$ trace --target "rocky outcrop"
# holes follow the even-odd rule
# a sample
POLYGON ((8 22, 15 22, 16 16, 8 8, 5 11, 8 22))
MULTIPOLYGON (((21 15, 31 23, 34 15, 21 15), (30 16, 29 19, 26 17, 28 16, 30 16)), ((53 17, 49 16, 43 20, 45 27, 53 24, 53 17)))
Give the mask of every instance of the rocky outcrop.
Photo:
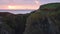
POLYGON ((60 22, 60 17, 59 19, 60 10, 58 10, 58 7, 60 7, 60 3, 51 3, 49 4, 41 5, 39 9, 37 10, 38 11, 30 15, 27 19, 26 27, 25 30, 24 34, 60 34, 60 28, 59 30, 60 26, 59 24, 60 22))
POLYGON ((26 19, 29 15, 30 14, 14 14, 6 12, 0 12, 0 17, 1 15, 0 22, 1 22, 0 25, 0 34, 23 34, 23 33, 25 29, 26 19))
POLYGON ((11 16, 9 15, 13 15, 13 14, 6 12, 0 12, 0 34, 13 34, 13 29, 7 24, 5 20, 7 20, 6 16, 7 17, 11 16))

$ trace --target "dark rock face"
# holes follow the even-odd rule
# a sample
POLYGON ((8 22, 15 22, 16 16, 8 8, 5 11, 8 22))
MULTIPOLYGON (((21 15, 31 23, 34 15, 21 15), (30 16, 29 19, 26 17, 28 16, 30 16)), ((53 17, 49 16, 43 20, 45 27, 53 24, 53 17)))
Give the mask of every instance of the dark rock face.
POLYGON ((60 10, 58 10, 58 7, 60 7, 60 3, 52 3, 50 4, 42 5, 40 9, 36 10, 39 12, 35 12, 35 13, 30 15, 27 20, 26 27, 24 34, 60 34, 60 28, 59 30, 60 27, 60 23, 59 25, 60 21, 60 19, 59 15, 60 17, 59 13, 60 15, 60 10), (55 7, 55 8, 54 9, 54 7, 55 7), (53 8, 53 9, 52 10, 52 8, 53 8), (50 9, 51 9, 51 10, 50 11, 50 9), (55 10, 56 10, 56 11, 55 12, 55 10))
POLYGON ((26 22, 25 23, 26 19, 27 18, 24 19, 25 16, 21 15, 21 16, 18 15, 15 20, 16 20, 17 26, 16 24, 15 30, 15 34, 23 34, 24 30, 25 30, 25 26, 26 22))
POLYGON ((6 18, 4 17, 9 16, 10 13, 8 13, 6 14, 6 13, 4 13, 2 12, 0 13, 0 34, 13 34, 14 31, 13 31, 13 29, 11 29, 11 27, 8 24, 6 24, 6 22, 4 21, 6 18), (8 15, 7 14, 8 14, 8 15))
POLYGON ((0 20, 0 34, 23 34, 23 33, 25 29, 26 19, 28 16, 28 14, 22 14, 16 15, 9 13, 2 13, 4 12, 0 13, 0 17, 1 15, 0 20))
POLYGON ((27 22, 26 26, 27 24, 26 29, 24 33, 25 34, 56 34, 56 28, 54 24, 55 23, 49 23, 47 18, 46 16, 43 20, 43 18, 39 19, 33 19, 31 16, 30 19, 27 20, 27 22), (32 19, 31 20, 31 18, 32 18, 32 19), (42 19, 42 20, 41 21, 41 19, 42 19))

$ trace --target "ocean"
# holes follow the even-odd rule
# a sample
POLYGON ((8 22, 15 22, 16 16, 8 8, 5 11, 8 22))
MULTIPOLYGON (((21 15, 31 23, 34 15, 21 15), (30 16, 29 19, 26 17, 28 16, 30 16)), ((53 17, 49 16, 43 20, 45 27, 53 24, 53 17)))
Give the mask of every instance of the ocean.
POLYGON ((0 12, 9 12, 15 14, 24 14, 29 13, 35 10, 0 10, 0 12))

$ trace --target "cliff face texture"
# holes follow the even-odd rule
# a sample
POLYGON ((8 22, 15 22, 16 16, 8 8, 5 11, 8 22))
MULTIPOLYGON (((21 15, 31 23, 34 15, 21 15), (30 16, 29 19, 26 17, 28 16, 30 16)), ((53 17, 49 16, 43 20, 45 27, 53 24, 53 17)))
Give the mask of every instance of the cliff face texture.
POLYGON ((0 12, 0 34, 22 34, 24 32, 25 28, 26 18, 27 18, 29 14, 17 14, 17 15, 6 12, 0 12))
POLYGON ((26 27, 25 30, 24 34, 60 34, 60 11, 59 6, 60 8, 60 3, 51 3, 49 4, 41 5, 39 9, 34 13, 30 15, 27 19, 26 27))
POLYGON ((39 9, 32 12, 28 14, 13 14, 5 12, 1 13, 3 12, 0 12, 0 34, 60 34, 60 3, 48 3, 50 4, 41 5, 39 9))

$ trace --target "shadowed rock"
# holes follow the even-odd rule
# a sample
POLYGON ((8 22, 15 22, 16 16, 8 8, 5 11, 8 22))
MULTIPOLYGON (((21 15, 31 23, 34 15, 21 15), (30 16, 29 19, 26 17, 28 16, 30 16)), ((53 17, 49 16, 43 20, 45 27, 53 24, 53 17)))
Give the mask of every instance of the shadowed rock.
POLYGON ((24 34, 60 34, 60 28, 59 30, 60 26, 60 8, 58 11, 58 7, 60 7, 60 3, 48 3, 50 4, 41 5, 39 9, 37 10, 38 11, 32 14, 28 17, 26 26, 24 34))
POLYGON ((6 12, 0 12, 0 16, 4 17, 3 18, 3 21, 1 17, 0 19, 1 24, 0 22, 1 25, 0 26, 0 34, 23 34, 23 33, 25 29, 26 19, 30 14, 13 14, 6 12))

